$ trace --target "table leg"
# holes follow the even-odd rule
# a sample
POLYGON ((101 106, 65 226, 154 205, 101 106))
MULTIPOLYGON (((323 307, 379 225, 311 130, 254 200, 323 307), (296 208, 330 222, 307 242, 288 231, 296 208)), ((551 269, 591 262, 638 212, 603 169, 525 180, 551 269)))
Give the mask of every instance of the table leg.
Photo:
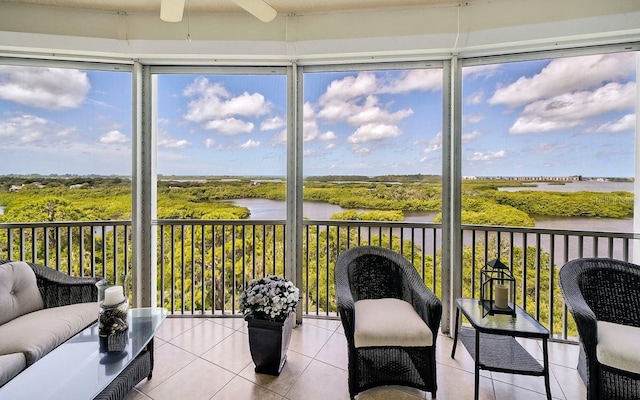
POLYGON ((147 347, 147 351, 151 352, 150 353, 150 361, 151 367, 147 379, 151 379, 152 377, 153 370, 154 366, 154 340, 152 337, 147 347))
POLYGON ((455 326, 454 331, 454 342, 452 348, 451 358, 454 358, 457 345, 458 338, 459 324, 459 319, 460 311, 458 307, 456 310, 455 326))
POLYGON ((475 332, 475 383, 474 396, 474 400, 478 400, 479 396, 479 389, 480 367, 479 369, 480 363, 479 359, 480 357, 480 334, 477 329, 475 332))
POLYGON ((547 338, 543 338, 543 360, 544 366, 543 364, 544 371, 545 387, 547 396, 547 400, 551 400, 550 379, 549 363, 548 354, 548 347, 547 338))

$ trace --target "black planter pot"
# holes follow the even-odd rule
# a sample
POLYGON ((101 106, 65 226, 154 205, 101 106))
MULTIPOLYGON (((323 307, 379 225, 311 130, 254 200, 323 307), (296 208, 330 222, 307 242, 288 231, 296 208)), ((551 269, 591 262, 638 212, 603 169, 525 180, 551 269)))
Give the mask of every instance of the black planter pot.
POLYGON ((258 319, 248 319, 248 329, 250 350, 253 361, 256 366, 254 372, 278 376, 281 372, 287 358, 286 354, 291 337, 293 322, 293 314, 290 314, 288 318, 283 322, 276 322, 258 319))

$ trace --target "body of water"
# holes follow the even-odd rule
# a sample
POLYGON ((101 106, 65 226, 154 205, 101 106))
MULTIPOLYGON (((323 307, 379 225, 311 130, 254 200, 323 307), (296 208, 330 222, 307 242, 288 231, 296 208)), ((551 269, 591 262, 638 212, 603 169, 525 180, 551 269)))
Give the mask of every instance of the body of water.
MULTIPOLYGON (((610 232, 633 232, 633 219, 596 218, 576 217, 559 217, 535 216, 535 227, 540 228, 572 230, 580 230, 610 232)), ((284 220, 286 216, 286 201, 259 199, 238 199, 238 200, 229 201, 235 205, 248 208, 251 212, 249 220, 284 220)), ((304 201, 303 206, 303 215, 306 219, 315 220, 329 220, 333 214, 346 211, 346 209, 339 206, 322 202, 304 201)), ((405 222, 413 222, 428 223, 433 221, 438 212, 428 211, 405 212, 405 222)), ((370 210, 359 209, 358 212, 364 212, 370 210)))
POLYGON ((606 192, 625 191, 633 193, 634 191, 634 182, 622 182, 600 181, 572 181, 568 182, 561 182, 565 184, 551 184, 547 182, 531 182, 531 184, 537 186, 513 187, 508 187, 498 188, 499 191, 506 191, 511 192, 528 190, 533 191, 573 192, 583 191, 598 192, 606 192))
MULTIPOLYGON (((580 217, 557 217, 535 216, 535 228, 580 231, 611 232, 633 232, 633 219, 594 218, 580 217)), ((608 240, 595 241, 592 237, 586 237, 581 244, 577 237, 570 237, 566 249, 563 236, 555 236, 555 264, 562 264, 566 256, 568 260, 580 257, 600 256, 608 257, 608 240)), ((282 201, 259 199, 240 199, 231 201, 233 204, 249 208, 251 212, 250 220, 285 220, 285 213, 286 203, 282 201)), ((421 229, 413 231, 409 228, 382 228, 382 233, 398 235, 404 233, 406 239, 411 239, 426 249, 441 247, 441 236, 432 234, 428 229, 428 234, 423 238, 421 229)), ((306 219, 323 221, 329 220, 332 215, 347 210, 339 206, 321 202, 303 202, 303 214, 306 219)), ((404 222, 432 223, 438 212, 406 212, 404 222)), ((537 234, 527 234, 527 246, 537 246, 549 252, 551 239, 550 235, 541 235, 539 244, 537 234)), ((624 247, 621 240, 615 240, 612 257, 622 259, 624 247)), ((524 246, 524 235, 517 233, 514 237, 514 245, 520 247, 524 246)), ((463 244, 472 245, 472 231, 465 231, 463 235, 463 244)), ((380 232, 373 229, 372 234, 377 236, 380 232)), ((477 235, 476 240, 481 240, 483 233, 477 235)), ((367 235, 366 229, 363 234, 367 235)), ((357 210, 360 212, 368 210, 357 210)))

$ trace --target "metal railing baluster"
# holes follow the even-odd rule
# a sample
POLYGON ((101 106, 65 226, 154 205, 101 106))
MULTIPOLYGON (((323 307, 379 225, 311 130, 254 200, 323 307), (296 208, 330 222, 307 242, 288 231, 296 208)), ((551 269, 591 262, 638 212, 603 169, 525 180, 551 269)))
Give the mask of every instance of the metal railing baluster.
MULTIPOLYGON (((153 223, 159 226, 158 259, 159 302, 175 314, 215 313, 238 315, 237 301, 240 291, 248 279, 269 273, 284 274, 285 244, 285 221, 207 220, 159 220, 153 223), (211 277, 207 280, 209 259, 211 264, 211 277), (188 276, 192 280, 190 285, 185 280, 188 276), (202 299, 202 304, 196 304, 196 299, 202 299), (262 258, 262 272, 258 264, 262 258), (177 298, 181 303, 177 310, 177 298)), ((570 259, 590 254, 630 260, 632 233, 625 233, 469 225, 464 225, 462 231, 464 252, 462 269, 464 292, 477 294, 478 267, 486 261, 496 245, 496 256, 507 258, 521 285, 521 301, 524 309, 530 297, 535 297, 529 304, 535 304, 533 315, 549 328, 555 338, 567 339, 574 331, 566 306, 562 305, 562 315, 554 315, 558 299, 557 270, 570 259), (535 291, 527 292, 528 285, 535 285, 535 291), (549 278, 543 277, 548 269, 549 278)), ((402 254, 410 261, 432 289, 438 290, 438 283, 442 229, 439 224, 360 221, 304 221, 302 236, 303 261, 302 305, 306 315, 337 317, 333 300, 332 268, 341 251, 354 245, 369 244, 387 245, 402 254)), ((11 260, 17 257, 47 264, 64 273, 81 276, 101 274, 112 282, 129 268, 131 221, 88 221, 84 222, 60 222, 0 224, 0 231, 5 233, 0 247, 11 260)))

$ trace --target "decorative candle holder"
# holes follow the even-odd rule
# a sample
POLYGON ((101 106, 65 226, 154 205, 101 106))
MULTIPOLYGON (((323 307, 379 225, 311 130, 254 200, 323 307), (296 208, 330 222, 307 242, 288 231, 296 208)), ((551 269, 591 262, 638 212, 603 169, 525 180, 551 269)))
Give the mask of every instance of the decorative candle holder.
POLYGON ((100 303, 99 322, 99 336, 109 336, 119 332, 122 332, 128 329, 127 316, 128 309, 129 309, 128 301, 125 297, 120 303, 113 305, 105 305, 105 302, 100 303))
POLYGON ((128 328, 127 319, 127 314, 129 306, 122 286, 109 286, 103 285, 104 289, 102 294, 99 293, 99 299, 100 309, 98 321, 99 321, 99 336, 108 336, 118 332, 122 332, 128 328))
POLYGON ((515 304, 515 280, 508 267, 498 259, 488 261, 481 270, 481 277, 480 298, 479 303, 483 306, 484 310, 483 317, 487 315, 504 314, 510 315, 514 318, 516 317, 515 304))

